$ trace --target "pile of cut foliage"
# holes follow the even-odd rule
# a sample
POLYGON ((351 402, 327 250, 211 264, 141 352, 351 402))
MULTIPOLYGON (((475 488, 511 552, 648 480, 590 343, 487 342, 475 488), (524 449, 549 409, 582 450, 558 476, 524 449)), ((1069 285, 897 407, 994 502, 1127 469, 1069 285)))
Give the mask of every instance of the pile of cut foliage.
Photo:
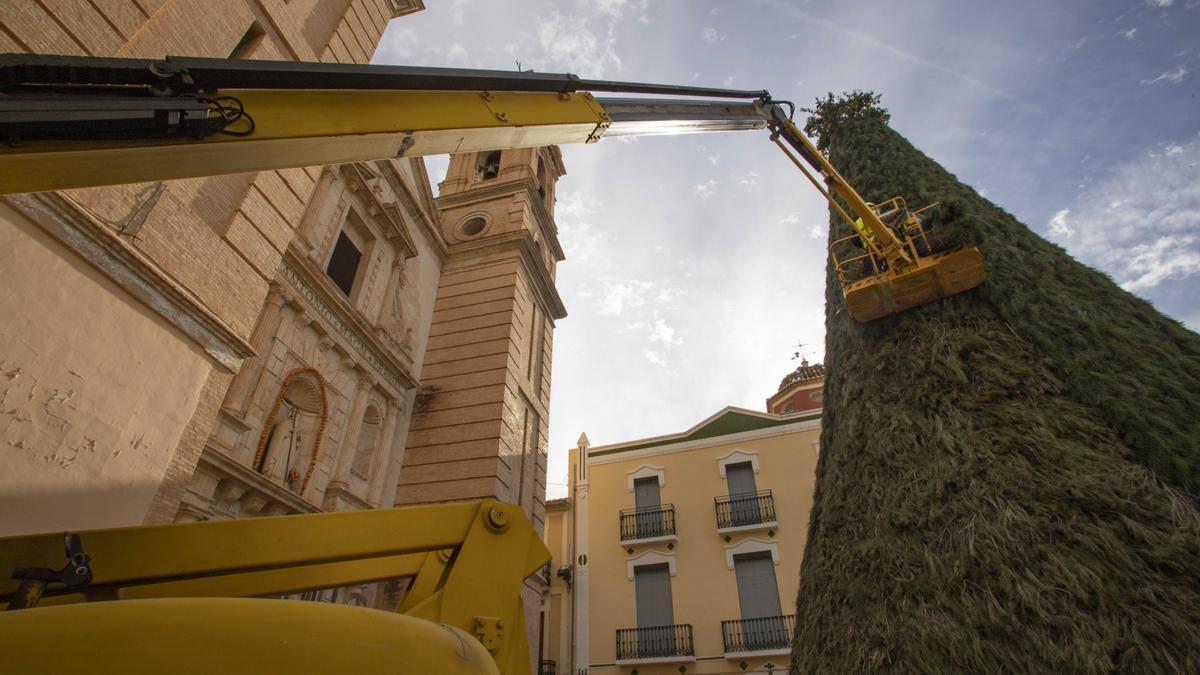
MULTIPOLYGON (((806 673, 921 672, 1200 672, 1200 521, 1194 496, 1200 492, 1200 337, 1071 257, 963 184, 890 128, 877 96, 859 93, 819 100, 807 127, 838 169, 871 202, 901 195, 913 206, 941 201, 930 224, 933 249, 972 244, 981 248, 990 278, 980 288, 862 326, 848 317, 833 270, 828 273, 825 406, 817 486, 799 593, 792 671, 806 673)), ((847 236, 850 228, 831 211, 831 238, 847 236)))

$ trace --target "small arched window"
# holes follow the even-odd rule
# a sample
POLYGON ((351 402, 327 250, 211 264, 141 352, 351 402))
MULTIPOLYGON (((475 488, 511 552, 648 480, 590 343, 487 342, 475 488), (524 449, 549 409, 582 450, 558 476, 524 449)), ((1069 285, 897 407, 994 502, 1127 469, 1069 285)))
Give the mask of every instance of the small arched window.
POLYGON ((495 150, 490 152, 478 153, 476 161, 476 180, 488 180, 496 178, 500 172, 501 151, 495 150))

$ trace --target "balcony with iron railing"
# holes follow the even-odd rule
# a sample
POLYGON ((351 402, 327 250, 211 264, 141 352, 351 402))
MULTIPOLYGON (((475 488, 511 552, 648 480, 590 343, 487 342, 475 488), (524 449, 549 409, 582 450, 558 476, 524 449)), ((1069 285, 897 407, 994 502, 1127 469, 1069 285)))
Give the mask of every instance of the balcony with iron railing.
POLYGON ((675 510, 672 504, 623 510, 620 513, 620 543, 623 545, 635 543, 672 542, 677 541, 675 522, 675 510))
POLYGON ((750 655, 781 655, 789 652, 792 638, 795 630, 795 615, 767 617, 722 621, 722 631, 726 658, 732 658, 750 655))
POLYGON ((622 629, 616 630, 616 666, 651 663, 695 662, 692 626, 688 623, 671 625, 622 629))
POLYGON ((772 492, 767 490, 757 492, 736 494, 715 498, 715 505, 718 533, 723 534, 731 532, 773 528, 778 526, 772 492))

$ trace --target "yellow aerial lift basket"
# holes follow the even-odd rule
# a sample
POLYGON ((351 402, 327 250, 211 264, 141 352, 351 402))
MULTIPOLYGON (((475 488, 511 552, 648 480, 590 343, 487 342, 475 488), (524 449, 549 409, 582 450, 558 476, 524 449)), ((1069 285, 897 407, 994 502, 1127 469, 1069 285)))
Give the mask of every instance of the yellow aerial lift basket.
POLYGON ((910 212, 903 198, 897 197, 871 208, 884 224, 891 228, 910 261, 893 255, 891 263, 877 241, 858 232, 830 243, 831 258, 844 294, 847 311, 857 321, 864 322, 890 315, 976 287, 987 279, 981 254, 976 247, 963 247, 932 253, 919 216, 935 207, 937 203, 910 212))

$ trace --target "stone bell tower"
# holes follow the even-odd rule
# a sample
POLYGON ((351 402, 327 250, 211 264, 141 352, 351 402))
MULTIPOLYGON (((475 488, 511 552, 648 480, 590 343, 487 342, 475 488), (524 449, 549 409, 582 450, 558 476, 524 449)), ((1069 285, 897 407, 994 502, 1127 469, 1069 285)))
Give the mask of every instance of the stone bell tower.
POLYGON ((543 527, 552 334, 555 322, 566 314, 554 282, 556 263, 564 259, 553 216, 555 183, 565 172, 557 146, 453 155, 437 202, 449 256, 442 270, 431 330, 396 498, 397 505, 494 497, 523 507, 540 533, 543 527))

